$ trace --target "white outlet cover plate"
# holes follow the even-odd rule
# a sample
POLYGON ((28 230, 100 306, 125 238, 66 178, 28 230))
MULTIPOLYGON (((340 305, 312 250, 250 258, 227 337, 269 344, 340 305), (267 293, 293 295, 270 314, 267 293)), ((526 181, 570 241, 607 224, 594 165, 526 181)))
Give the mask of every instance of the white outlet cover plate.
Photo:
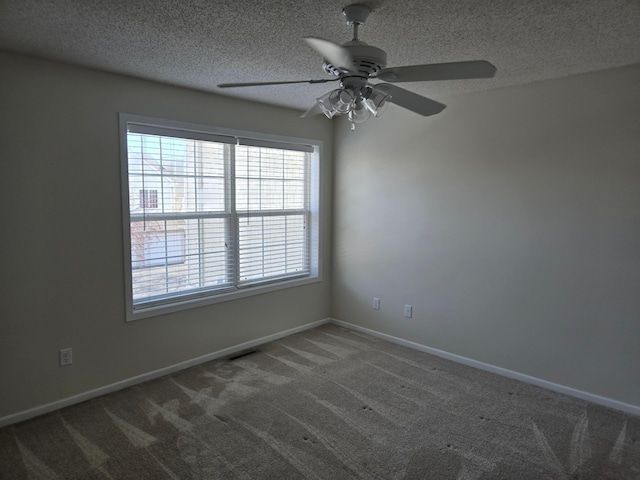
POLYGON ((60 366, 64 366, 71 365, 72 363, 72 350, 71 348, 67 348, 65 349, 61 349, 59 352, 60 362, 60 366))

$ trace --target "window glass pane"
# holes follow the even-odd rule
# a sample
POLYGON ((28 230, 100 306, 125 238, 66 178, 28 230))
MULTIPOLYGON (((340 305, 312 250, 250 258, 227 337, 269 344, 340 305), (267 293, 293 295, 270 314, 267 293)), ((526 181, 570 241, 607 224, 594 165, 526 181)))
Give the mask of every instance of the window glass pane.
POLYGON ((303 273, 308 272, 308 266, 306 253, 306 223, 304 215, 288 215, 286 216, 252 217, 239 219, 239 272, 241 281, 249 281, 262 278, 277 277, 289 274, 303 273))
POLYGON ((244 211, 248 210, 248 197, 249 193, 248 186, 248 180, 245 178, 236 178, 235 185, 235 197, 236 203, 235 203, 237 211, 244 211))
POLYGON ((196 190, 198 197, 198 203, 197 210, 205 212, 210 211, 225 211, 225 183, 224 178, 219 178, 213 177, 211 178, 202 178, 197 187, 196 190))
POLYGON ((238 146, 236 162, 236 198, 238 211, 277 210, 281 209, 300 210, 307 208, 307 196, 306 179, 309 157, 306 152, 289 151, 265 148, 238 146))
POLYGON ((286 151, 284 157, 284 178, 295 180, 303 180, 306 178, 307 172, 308 154, 301 152, 294 152, 286 151))
POLYGON ((141 298, 193 289, 223 285, 228 283, 229 271, 228 259, 229 253, 227 232, 224 219, 194 219, 187 220, 131 222, 132 261, 134 298, 141 298))
POLYGON ((179 212, 184 210, 185 191, 188 189, 184 176, 156 175, 150 176, 145 174, 145 188, 149 188, 149 184, 153 188, 159 189, 160 207, 161 212, 166 213, 179 212))
POLYGON ((262 180, 261 185, 261 201, 260 210, 275 210, 283 208, 284 200, 284 185, 282 180, 262 180))
POLYGON ((200 147, 200 158, 203 160, 198 164, 199 168, 198 174, 205 176, 213 176, 223 178, 225 174, 225 148, 229 148, 226 145, 209 142, 193 142, 200 147))
POLYGON ((262 149, 261 174, 261 178, 269 178, 282 179, 284 174, 284 165, 283 163, 284 151, 271 149, 262 149))
POLYGON ((288 180, 284 187, 284 209, 305 209, 307 204, 306 197, 307 197, 306 193, 305 182, 302 180, 288 180))
POLYGON ((261 210, 261 200, 262 196, 261 187, 261 181, 258 179, 248 179, 236 178, 236 209, 239 211, 261 210))
POLYGON ((206 211, 225 211, 225 164, 225 145, 195 140, 139 134, 127 134, 131 147, 129 151, 129 179, 130 203, 132 208, 158 208, 161 213, 172 213, 206 211), (156 190, 158 198, 157 207, 147 207, 136 198, 141 190, 156 190))
POLYGON ((236 157, 235 159, 236 163, 236 176, 246 178, 260 178, 261 174, 261 156, 259 147, 251 147, 239 145, 235 147, 236 157))

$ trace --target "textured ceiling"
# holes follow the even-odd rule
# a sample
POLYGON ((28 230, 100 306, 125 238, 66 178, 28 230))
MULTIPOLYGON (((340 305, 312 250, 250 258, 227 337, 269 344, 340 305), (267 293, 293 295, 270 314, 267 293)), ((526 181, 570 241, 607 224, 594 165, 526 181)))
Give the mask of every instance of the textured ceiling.
MULTIPOLYGON (((326 85, 299 85, 219 90, 216 83, 326 78, 321 59, 301 38, 305 36, 317 36, 341 43, 350 40, 351 32, 340 12, 350 1, 320 0, 0 0, 0 49, 96 68, 208 91, 302 109, 312 105, 315 98, 331 88, 326 85)), ((366 24, 360 30, 360 39, 387 51, 389 66, 482 59, 492 62, 499 70, 494 79, 408 83, 403 87, 435 99, 453 94, 519 84, 626 65, 640 63, 640 0, 373 0, 360 2, 374 9, 366 24)))

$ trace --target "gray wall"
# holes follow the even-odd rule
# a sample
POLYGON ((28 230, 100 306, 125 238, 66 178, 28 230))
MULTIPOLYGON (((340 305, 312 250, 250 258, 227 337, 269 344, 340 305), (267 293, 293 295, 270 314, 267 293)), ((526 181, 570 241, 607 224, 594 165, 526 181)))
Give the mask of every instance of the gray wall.
POLYGON ((324 318, 329 316, 330 293, 328 280, 332 125, 319 117, 301 122, 300 112, 241 101, 130 78, 0 52, 0 246, 0 417, 11 414, 245 342, 324 318), (318 139, 325 142, 323 190, 325 280, 319 283, 125 324, 123 252, 118 127, 118 111, 231 128, 318 139), (58 367, 58 349, 73 347, 74 366, 58 367))
POLYGON ((320 117, 300 121, 297 112, 0 52, 0 382, 0 417, 41 405, 329 316, 467 357, 640 406, 640 141, 640 66, 444 99, 449 106, 440 116, 424 119, 395 107, 351 133, 344 122, 337 122, 333 139, 331 123, 320 117), (324 282, 130 323, 124 321, 124 278, 117 117, 119 111, 239 129, 320 139, 325 142, 323 197, 324 217, 324 282), (58 368, 58 349, 71 346, 74 350, 74 366, 58 368), (406 302, 414 306, 414 319, 403 319, 401 308, 406 302), (381 311, 370 309, 374 294, 382 298, 381 311), (332 173, 332 150, 336 150, 336 169, 332 173), (335 203, 333 222, 330 216, 332 197, 335 203))
POLYGON ((640 65, 613 70, 444 99, 449 106, 441 115, 425 119, 392 105, 382 118, 371 120, 352 134, 345 123, 338 123, 335 130, 333 279, 332 317, 486 363, 634 405, 640 405, 640 65), (403 318, 403 304, 413 304, 414 318, 403 318), (373 296, 381 297, 381 311, 370 308, 373 296))

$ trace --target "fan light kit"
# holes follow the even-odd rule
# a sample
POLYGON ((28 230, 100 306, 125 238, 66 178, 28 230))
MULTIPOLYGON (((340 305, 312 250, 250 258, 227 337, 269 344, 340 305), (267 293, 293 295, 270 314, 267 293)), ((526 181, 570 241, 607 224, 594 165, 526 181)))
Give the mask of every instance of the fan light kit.
POLYGON ((312 84, 339 81, 340 87, 330 91, 318 98, 314 106, 304 113, 302 118, 323 113, 329 118, 339 115, 347 115, 353 131, 356 124, 381 115, 388 103, 393 103, 423 116, 431 116, 440 112, 447 106, 394 85, 394 83, 424 81, 489 78, 495 75, 497 67, 484 60, 406 66, 386 68, 387 56, 385 51, 370 45, 358 39, 358 27, 364 25, 371 11, 366 5, 352 4, 343 9, 347 24, 353 28, 353 39, 341 45, 316 37, 305 37, 306 42, 324 57, 323 70, 336 78, 305 80, 218 84, 220 88, 244 87, 306 83, 312 84), (370 80, 380 80, 387 83, 370 83, 370 80))

